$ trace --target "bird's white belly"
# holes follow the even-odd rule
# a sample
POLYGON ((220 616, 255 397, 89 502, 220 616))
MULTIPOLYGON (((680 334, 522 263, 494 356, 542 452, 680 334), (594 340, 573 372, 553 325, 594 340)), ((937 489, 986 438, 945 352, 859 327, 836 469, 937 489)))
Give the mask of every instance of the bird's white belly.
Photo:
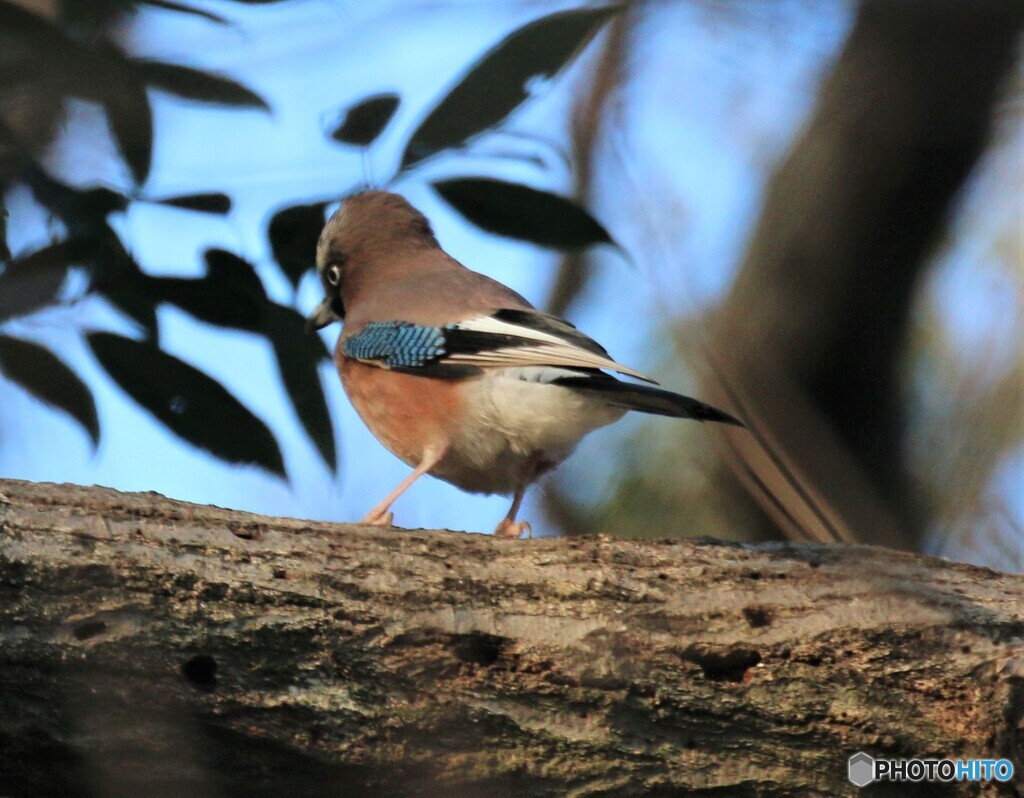
POLYGON ((569 456, 581 438, 590 431, 618 420, 626 410, 610 405, 599 397, 543 382, 545 369, 508 369, 489 372, 469 384, 466 405, 470 417, 462 427, 443 462, 431 473, 466 490, 474 492, 511 494, 533 478, 532 470, 547 471, 569 456))

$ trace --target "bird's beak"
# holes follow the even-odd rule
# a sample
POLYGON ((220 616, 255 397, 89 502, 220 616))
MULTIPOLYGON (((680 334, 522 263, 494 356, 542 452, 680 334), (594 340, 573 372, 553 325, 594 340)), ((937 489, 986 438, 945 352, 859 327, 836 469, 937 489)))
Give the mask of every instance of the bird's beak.
POLYGON ((306 320, 305 329, 307 333, 319 330, 332 323, 343 320, 332 310, 329 298, 325 297, 318 305, 306 320))

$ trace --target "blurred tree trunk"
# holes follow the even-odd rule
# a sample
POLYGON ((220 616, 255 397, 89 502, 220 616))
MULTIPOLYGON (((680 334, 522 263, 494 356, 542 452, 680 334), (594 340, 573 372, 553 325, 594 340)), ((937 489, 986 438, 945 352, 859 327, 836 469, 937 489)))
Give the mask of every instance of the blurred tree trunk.
POLYGON ((60 9, 60 0, 5 0, 13 4, 21 6, 41 16, 51 19, 56 17, 60 9))
MULTIPOLYGON (((9 184, 53 142, 63 115, 59 83, 45 66, 45 58, 51 54, 34 51, 34 43, 21 27, 0 25, 0 232, 4 223, 3 200, 9 184)), ((13 4, 51 20, 57 13, 56 0, 15 0, 13 4)))
MULTIPOLYGON (((813 118, 773 178, 742 270, 716 324, 714 349, 717 365, 743 402, 743 415, 783 453, 784 461, 808 480, 823 505, 861 540, 912 549, 924 522, 909 504, 903 467, 903 419, 901 396, 908 319, 915 290, 960 189, 985 148, 1000 88, 1018 53, 1024 6, 1021 2, 901 2, 865 0, 838 63, 823 86, 813 118)), ((757 466, 754 439, 733 449, 733 464, 754 491, 776 497, 783 491, 781 472, 763 459, 757 466)), ((770 499, 762 502, 783 529, 818 523, 819 507, 773 507, 770 499)))
MULTIPOLYGON (((1024 578, 874 548, 561 539, 527 541, 276 519, 171 501, 157 495, 0 480, 0 794, 7 796, 445 796, 673 796, 687 794, 802 796, 846 794, 846 759, 859 749, 890 756, 1010 758, 1017 774, 1014 785, 986 785, 978 794, 1024 795, 1024 578)), ((961 794, 937 784, 907 784, 872 795, 928 796, 961 794)))

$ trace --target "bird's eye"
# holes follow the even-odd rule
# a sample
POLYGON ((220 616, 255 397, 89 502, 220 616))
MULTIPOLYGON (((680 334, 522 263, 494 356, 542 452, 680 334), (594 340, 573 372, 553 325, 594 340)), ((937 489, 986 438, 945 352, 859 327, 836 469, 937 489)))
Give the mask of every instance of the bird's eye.
POLYGON ((332 265, 327 268, 326 275, 329 284, 333 287, 337 287, 340 281, 341 275, 340 267, 336 265, 332 265))

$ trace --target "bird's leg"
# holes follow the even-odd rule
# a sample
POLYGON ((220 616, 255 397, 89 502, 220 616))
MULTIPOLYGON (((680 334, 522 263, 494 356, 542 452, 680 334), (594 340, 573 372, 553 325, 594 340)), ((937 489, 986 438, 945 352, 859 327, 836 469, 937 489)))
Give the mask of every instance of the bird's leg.
POLYGON ((532 529, 530 524, 525 521, 516 522, 515 518, 521 504, 527 488, 525 484, 517 490, 510 509, 508 513, 497 526, 493 533, 495 537, 513 538, 517 539, 522 537, 524 532, 532 539, 532 529))
POLYGON ((445 448, 427 448, 419 465, 390 493, 378 504, 366 514, 361 523, 380 526, 391 526, 393 519, 393 514, 390 510, 390 506, 419 478, 440 462, 445 452, 445 448))
POLYGON ((532 540, 532 529, 530 524, 525 521, 516 522, 515 519, 528 487, 542 470, 538 466, 539 459, 535 454, 525 469, 523 482, 515 494, 512 504, 506 517, 499 523, 494 532, 494 536, 518 539, 522 537, 524 533, 532 540))

